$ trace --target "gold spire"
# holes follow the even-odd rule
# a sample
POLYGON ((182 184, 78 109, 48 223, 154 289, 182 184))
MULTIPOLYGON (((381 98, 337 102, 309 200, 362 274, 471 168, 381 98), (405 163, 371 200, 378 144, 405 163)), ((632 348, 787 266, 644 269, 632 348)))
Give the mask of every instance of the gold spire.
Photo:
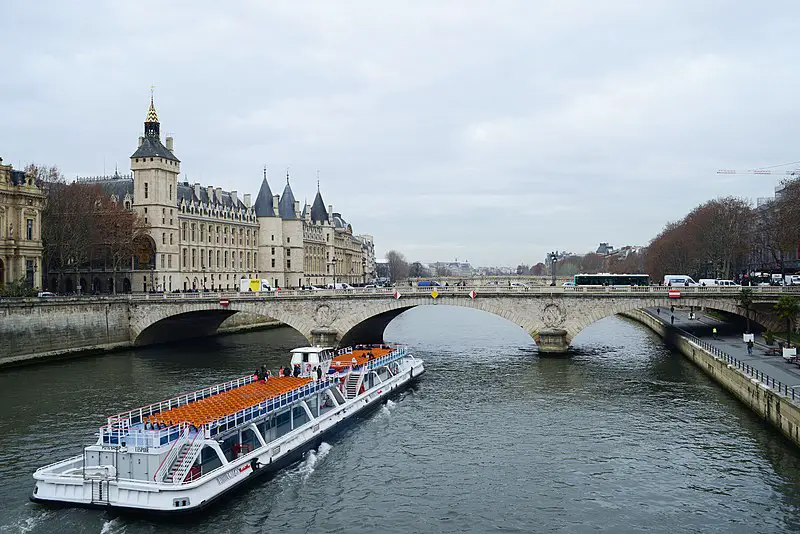
POLYGON ((151 85, 151 101, 146 120, 145 122, 150 122, 159 123, 158 119, 154 105, 154 87, 155 86, 151 85))

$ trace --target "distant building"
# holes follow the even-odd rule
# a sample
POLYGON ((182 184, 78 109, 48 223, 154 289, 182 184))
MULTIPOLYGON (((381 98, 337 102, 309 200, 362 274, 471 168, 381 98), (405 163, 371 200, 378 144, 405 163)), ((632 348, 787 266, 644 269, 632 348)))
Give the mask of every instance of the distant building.
POLYGON ((41 236, 41 214, 44 204, 44 195, 40 186, 36 184, 32 176, 26 175, 24 171, 14 170, 11 165, 3 165, 0 157, 0 288, 7 283, 24 277, 29 287, 40 288, 41 284, 36 274, 41 272, 43 247, 41 236))
POLYGON ((602 255, 606 255, 610 254, 613 249, 613 246, 606 242, 601 242, 599 246, 596 251, 596 253, 602 255))
POLYGON ((473 270, 469 262, 462 262, 454 261, 452 262, 436 262, 429 265, 432 275, 437 276, 468 277, 473 275, 473 270))

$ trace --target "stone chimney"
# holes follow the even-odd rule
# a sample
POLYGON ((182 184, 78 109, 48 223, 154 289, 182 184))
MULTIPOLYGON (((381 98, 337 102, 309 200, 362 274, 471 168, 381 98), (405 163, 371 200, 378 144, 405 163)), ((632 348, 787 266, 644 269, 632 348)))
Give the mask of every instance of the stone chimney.
POLYGON ((171 136, 167 136, 166 139, 166 148, 171 151, 173 150, 173 137, 171 136))
POLYGON ((333 208, 331 204, 330 205, 329 203, 327 212, 328 214, 328 221, 332 226, 333 222, 333 208))
POLYGON ((311 222, 311 205, 307 203, 305 207, 305 221, 310 224, 311 222))
POLYGON ((145 137, 141 136, 139 138, 138 146, 141 146, 143 143, 144 138, 145 137))
POLYGON ((298 220, 300 217, 300 202, 296 200, 295 199, 294 206, 294 210, 295 216, 298 220))
POLYGON ((279 217, 279 199, 280 199, 279 195, 273 195, 273 207, 274 213, 276 217, 279 217))
POLYGON ((211 186, 207 186, 208 203, 211 205, 215 203, 214 198, 214 188, 211 186))
POLYGON ((234 190, 233 189, 230 193, 233 203, 234 207, 237 208, 238 208, 238 192, 234 190))
POLYGON ((216 201, 221 204, 222 202, 222 189, 219 187, 218 187, 214 189, 216 201))
POLYGON ((251 195, 249 194, 244 194, 243 197, 243 202, 247 208, 250 208, 251 206, 251 195))
POLYGON ((199 183, 194 183, 193 186, 194 191, 194 195, 197 197, 198 201, 201 201, 201 187, 199 183))

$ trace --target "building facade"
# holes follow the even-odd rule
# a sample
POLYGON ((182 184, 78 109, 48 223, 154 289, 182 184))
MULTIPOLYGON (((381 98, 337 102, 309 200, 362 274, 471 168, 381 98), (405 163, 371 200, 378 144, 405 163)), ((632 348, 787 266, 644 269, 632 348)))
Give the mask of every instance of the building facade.
POLYGON ((0 157, 0 287, 11 281, 24 279, 30 287, 39 288, 43 248, 41 236, 41 215, 44 204, 44 195, 40 186, 36 184, 34 178, 22 171, 14 170, 11 165, 3 165, 0 157))
MULTIPOLYGON (((174 139, 168 136, 161 144, 160 125, 152 99, 137 149, 131 157, 131 175, 80 179, 84 183, 99 183, 112 198, 137 212, 150 227, 151 253, 135 259, 129 273, 122 273, 121 287, 135 291, 214 291, 239 289, 241 279, 266 279, 273 288, 296 288, 311 285, 327 286, 336 283, 365 284, 374 264, 374 247, 371 236, 354 236, 350 225, 330 206, 326 209, 318 186, 313 205, 300 206, 292 190, 288 173, 282 195, 273 195, 265 169, 260 189, 254 203, 248 193, 239 197, 238 192, 179 180, 180 162, 174 153, 174 139)), ((99 287, 101 293, 109 290, 105 287, 99 287)))

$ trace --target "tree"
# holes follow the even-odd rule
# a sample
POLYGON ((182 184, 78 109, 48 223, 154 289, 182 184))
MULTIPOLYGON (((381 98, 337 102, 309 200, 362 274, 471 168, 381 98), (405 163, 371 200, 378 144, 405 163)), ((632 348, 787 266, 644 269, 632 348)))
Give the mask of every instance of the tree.
POLYGON ((750 308, 753 303, 753 293, 752 289, 747 288, 743 288, 739 296, 738 297, 739 305, 745 309, 747 329, 747 333, 750 333, 750 308))
POLYGON ((531 268, 531 274, 535 275, 536 276, 542 276, 546 274, 546 272, 547 266, 542 262, 540 262, 536 264, 531 268))
POLYGON ((405 280, 409 277, 409 271, 410 273, 409 265, 403 254, 394 250, 391 250, 386 253, 386 258, 389 264, 391 281, 394 282, 405 280))
POLYGON ((596 253, 590 252, 583 256, 581 263, 581 272, 587 274, 599 273, 602 269, 604 264, 604 257, 596 253))
POLYGON ((518 275, 523 275, 528 274, 530 273, 530 269, 527 265, 523 264, 521 264, 516 267, 515 273, 518 275))
POLYGON ((410 265, 409 270, 409 276, 416 278, 425 278, 430 277, 430 273, 428 269, 423 266, 420 262, 415 262, 410 265))
POLYGON ((132 211, 126 209, 117 202, 108 197, 104 197, 99 202, 94 212, 96 233, 94 241, 94 249, 110 263, 113 275, 112 291, 116 295, 116 273, 124 266, 130 266, 132 257, 140 252, 141 244, 149 239, 149 226, 145 224, 144 218, 132 211))
POLYGON ((1 287, 0 288, 0 296, 7 297, 29 297, 37 295, 37 290, 30 286, 25 276, 23 276, 17 280, 13 280, 1 287))
POLYGON ((800 312, 800 302, 795 296, 781 296, 774 307, 775 312, 778 317, 786 321, 787 329, 787 345, 791 345, 791 334, 797 317, 800 312))

